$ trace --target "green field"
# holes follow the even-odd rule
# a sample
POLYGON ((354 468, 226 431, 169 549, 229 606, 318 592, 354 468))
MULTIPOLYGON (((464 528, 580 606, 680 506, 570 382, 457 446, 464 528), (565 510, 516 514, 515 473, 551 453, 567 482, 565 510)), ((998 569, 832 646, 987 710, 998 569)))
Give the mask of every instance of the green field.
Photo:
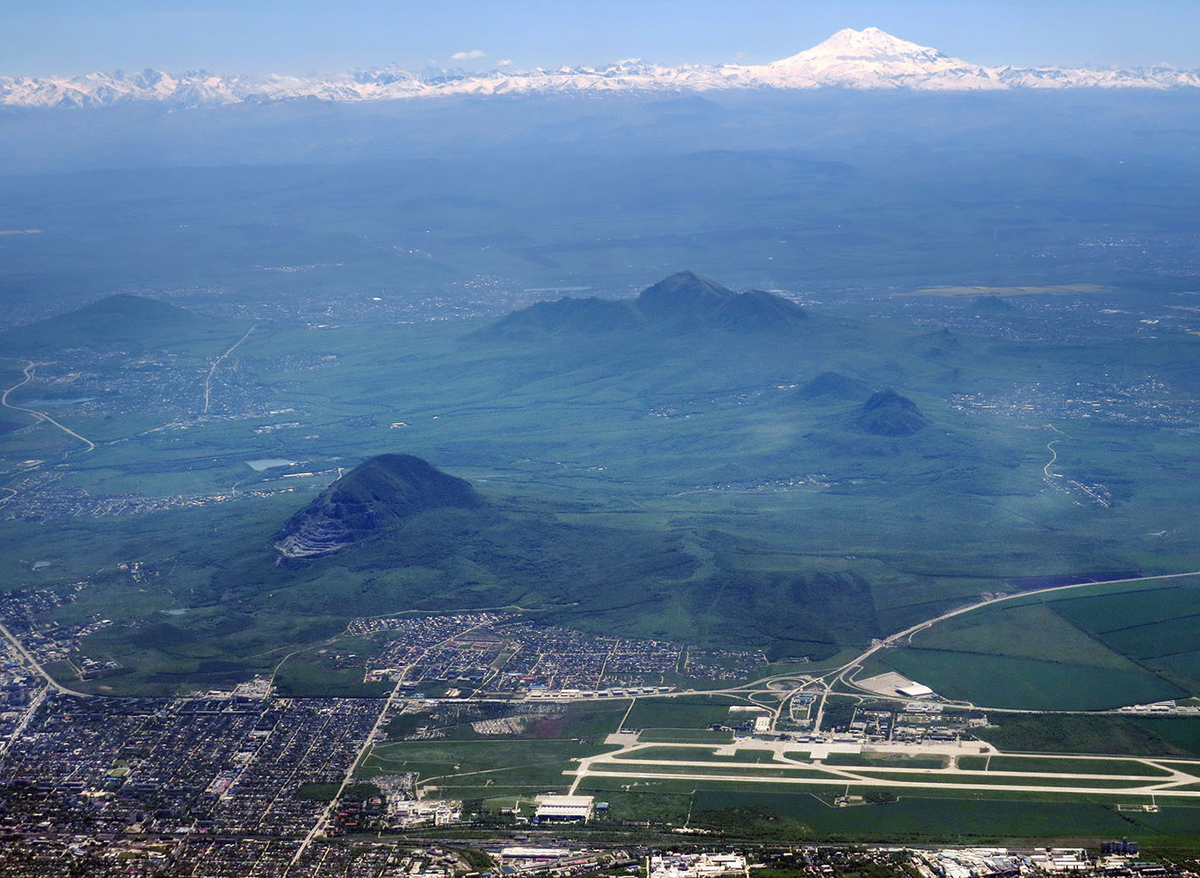
POLYGON ((722 696, 687 695, 667 698, 638 698, 624 723, 627 729, 639 729, 704 730, 714 724, 739 724, 751 713, 731 713, 730 708, 736 706, 748 706, 748 702, 741 698, 722 696))
POLYGON ((417 772, 420 784, 434 783, 442 790, 464 786, 477 787, 498 786, 535 788, 545 785, 567 787, 570 781, 561 775, 571 759, 602 752, 604 748, 561 739, 549 739, 534 741, 498 740, 430 742, 422 741, 386 743, 375 747, 358 770, 358 776, 367 780, 378 775, 417 772))
POLYGON ((1090 710, 1182 698, 1200 688, 1200 576, 1137 584, 1123 583, 1024 597, 957 616, 914 635, 911 646, 882 654, 878 663, 931 686, 943 696, 984 706, 1053 710, 1090 710))
POLYGON ((1200 758, 1200 719, 1143 717, 1119 715, 1010 715, 999 719, 996 727, 977 730, 976 734, 1006 752, 1022 751, 1060 753, 1110 754, 1114 755, 1200 758))
POLYGON ((985 769, 992 771, 1021 772, 1045 772, 1049 773, 1127 775, 1147 777, 1169 776, 1169 772, 1150 764, 1131 760, 1039 757, 995 755, 988 757, 966 757, 958 759, 959 767, 965 769, 985 769))
MULTIPOLYGON (((529 795, 553 789, 566 790, 572 779, 562 774, 574 766, 574 759, 607 751, 602 739, 615 730, 629 705, 628 700, 608 703, 575 703, 563 705, 561 711, 543 717, 518 734, 484 737, 474 732, 468 722, 444 725, 422 712, 401 714, 384 727, 389 740, 373 747, 355 775, 365 780, 383 774, 417 772, 419 785, 440 796, 472 798, 529 795), (433 740, 402 740, 404 736, 432 723, 444 737, 433 740)), ((469 704, 448 706, 469 709, 469 704)))
POLYGON ((936 797, 922 792, 916 796, 902 791, 898 803, 835 809, 814 796, 792 793, 703 790, 695 797, 695 814, 705 825, 739 827, 748 835, 774 834, 772 823, 762 817, 774 814, 785 821, 785 827, 774 829, 794 836, 868 841, 882 837, 898 841, 935 838, 949 842, 969 843, 1007 839, 1080 839, 1127 836, 1136 832, 1156 841, 1193 841, 1195 820, 1200 819, 1200 808, 1181 806, 1164 807, 1158 814, 1119 813, 1113 804, 1040 801, 1036 799, 986 800, 936 797))

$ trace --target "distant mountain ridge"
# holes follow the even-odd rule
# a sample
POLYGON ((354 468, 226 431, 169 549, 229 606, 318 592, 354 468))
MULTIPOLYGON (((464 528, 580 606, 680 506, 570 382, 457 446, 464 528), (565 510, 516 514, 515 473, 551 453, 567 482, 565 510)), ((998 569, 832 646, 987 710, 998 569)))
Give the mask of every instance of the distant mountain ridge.
POLYGON ((567 297, 551 302, 541 302, 511 313, 491 326, 489 333, 502 336, 571 332, 597 333, 632 330, 643 328, 677 331, 707 328, 730 331, 786 330, 803 324, 809 315, 799 304, 762 290, 737 293, 712 280, 689 271, 681 271, 643 290, 636 299, 612 300, 567 297))
POLYGON ((45 352, 70 348, 147 350, 168 345, 229 338, 233 333, 244 331, 248 324, 239 321, 198 314, 164 301, 126 294, 116 294, 91 303, 80 308, 27 325, 15 327, 0 334, 0 350, 27 353, 45 352))
POLYGON ((157 102, 173 106, 256 104, 298 100, 356 102, 466 95, 490 96, 544 94, 677 93, 738 89, 812 89, 832 87, 856 89, 971 90, 1097 88, 1200 88, 1200 73, 1159 66, 1131 69, 989 66, 976 65, 869 27, 863 30, 843 29, 815 47, 777 61, 759 65, 688 65, 669 67, 632 58, 596 68, 582 67, 524 71, 500 69, 477 73, 441 70, 420 74, 394 67, 362 69, 330 77, 272 75, 263 77, 223 76, 203 70, 176 74, 153 70, 42 77, 0 77, 0 105, 27 107, 94 107, 157 102))

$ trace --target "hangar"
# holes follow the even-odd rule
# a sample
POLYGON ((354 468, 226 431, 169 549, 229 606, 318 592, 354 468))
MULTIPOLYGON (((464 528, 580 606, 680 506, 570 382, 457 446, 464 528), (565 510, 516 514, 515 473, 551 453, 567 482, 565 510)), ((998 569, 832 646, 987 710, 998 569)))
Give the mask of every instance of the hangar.
POLYGON ((583 796, 550 795, 538 795, 536 801, 538 805, 536 819, 543 822, 547 821, 566 822, 586 822, 591 818, 593 810, 593 796, 583 796))

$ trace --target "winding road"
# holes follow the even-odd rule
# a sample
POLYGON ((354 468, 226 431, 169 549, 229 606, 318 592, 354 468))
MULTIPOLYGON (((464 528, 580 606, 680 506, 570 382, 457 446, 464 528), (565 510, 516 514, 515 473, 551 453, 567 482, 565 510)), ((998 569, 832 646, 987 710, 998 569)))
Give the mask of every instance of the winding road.
MULTIPOLYGON (((1062 439, 1055 439, 1047 443, 1046 447, 1051 453, 1051 459, 1044 467, 1044 474, 1046 479, 1057 478, 1062 478, 1062 475, 1051 471, 1057 460, 1057 452, 1054 447, 1062 439)), ((1066 437, 1067 434, 1050 424, 1046 424, 1045 426, 1061 436, 1066 437)))
POLYGON ((96 444, 85 437, 65 426, 46 413, 29 408, 11 404, 8 400, 10 394, 31 381, 38 364, 32 361, 28 361, 23 371, 24 377, 21 381, 5 390, 0 395, 0 405, 9 409, 32 415, 40 421, 48 422, 62 431, 86 445, 85 453, 90 452, 96 448, 96 444))

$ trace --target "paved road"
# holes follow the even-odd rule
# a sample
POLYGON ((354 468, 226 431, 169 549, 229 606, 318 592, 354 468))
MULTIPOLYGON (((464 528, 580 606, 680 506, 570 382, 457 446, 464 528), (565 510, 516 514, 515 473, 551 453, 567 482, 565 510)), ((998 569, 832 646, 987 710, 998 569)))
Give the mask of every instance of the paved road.
MULTIPOLYGON (((1052 456, 1050 460, 1044 467, 1044 474, 1047 479, 1054 478, 1062 478, 1062 474, 1053 473, 1051 470, 1057 460, 1057 452, 1054 445, 1063 440, 1053 440, 1047 443, 1046 448, 1051 452, 1052 456)), ((1048 423, 1043 425, 1061 436, 1066 437, 1067 435, 1052 424, 1048 423)))
POLYGON ((319 818, 306 835, 284 873, 284 878, 299 861, 309 846, 325 829, 340 797, 353 778, 354 772, 370 752, 392 705, 400 692, 409 668, 420 664, 429 653, 462 636, 481 627, 485 627, 489 623, 481 623, 463 631, 458 632, 438 643, 427 647, 416 660, 410 663, 400 675, 357 755, 347 768, 337 792, 329 802, 319 818))
POLYGON ((203 414, 207 414, 210 408, 211 392, 211 382, 216 370, 222 361, 228 357, 237 347, 241 345, 256 328, 257 324, 253 324, 243 337, 242 337, 216 359, 213 363, 205 379, 204 400, 203 414))
POLYGON ((48 422, 74 438, 86 444, 86 453, 94 450, 96 446, 92 441, 65 426, 46 413, 28 408, 14 405, 8 402, 8 398, 11 393, 32 380, 37 364, 32 361, 28 361, 23 371, 24 379, 6 390, 0 396, 0 405, 18 411, 32 415, 40 421, 48 422))
POLYGON ((16 636, 12 634, 6 626, 0 623, 0 634, 9 641, 21 656, 28 662, 35 672, 47 682, 48 686, 58 693, 85 697, 89 697, 87 693, 78 692, 65 687, 58 683, 25 648, 16 636))
POLYGON ((18 740, 51 690, 50 687, 43 687, 35 698, 26 708, 22 719, 8 739, 0 749, 0 757, 3 757, 18 740))

